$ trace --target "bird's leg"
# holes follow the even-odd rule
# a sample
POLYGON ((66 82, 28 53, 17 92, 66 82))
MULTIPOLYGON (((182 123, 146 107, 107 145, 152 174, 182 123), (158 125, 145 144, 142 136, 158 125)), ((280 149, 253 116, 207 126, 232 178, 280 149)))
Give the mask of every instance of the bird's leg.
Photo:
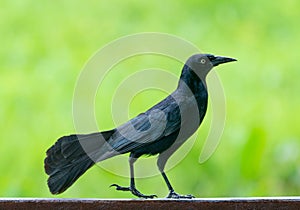
POLYGON ((163 170, 161 173, 168 187, 169 191, 169 193, 167 197, 165 198, 170 198, 179 199, 181 198, 190 199, 195 197, 192 195, 180 195, 175 192, 168 179, 165 173, 164 172, 163 170))
POLYGON ((155 195, 145 195, 138 191, 135 186, 134 173, 134 169, 133 165, 136 160, 136 158, 129 157, 130 173, 130 187, 123 187, 116 184, 109 185, 112 187, 112 186, 116 187, 116 190, 125 191, 129 191, 134 195, 141 198, 151 198, 158 197, 155 195))

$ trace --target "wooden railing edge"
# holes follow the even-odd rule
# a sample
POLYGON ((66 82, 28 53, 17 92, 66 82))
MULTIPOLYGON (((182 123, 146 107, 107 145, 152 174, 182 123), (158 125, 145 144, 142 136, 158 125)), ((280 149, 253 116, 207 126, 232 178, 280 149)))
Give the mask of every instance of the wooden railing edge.
POLYGON ((61 198, 57 199, 49 198, 0 198, 0 209, 20 209, 24 210, 29 209, 153 209, 216 209, 274 209, 300 209, 300 197, 295 196, 293 197, 260 197, 230 198, 206 198, 184 199, 107 199, 85 198, 84 199, 78 198, 61 198))

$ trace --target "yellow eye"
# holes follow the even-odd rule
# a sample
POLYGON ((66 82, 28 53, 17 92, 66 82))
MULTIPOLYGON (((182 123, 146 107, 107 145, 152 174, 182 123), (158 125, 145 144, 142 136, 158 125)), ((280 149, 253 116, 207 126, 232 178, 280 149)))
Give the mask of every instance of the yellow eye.
POLYGON ((206 60, 202 58, 200 61, 201 64, 205 64, 206 62, 206 60))

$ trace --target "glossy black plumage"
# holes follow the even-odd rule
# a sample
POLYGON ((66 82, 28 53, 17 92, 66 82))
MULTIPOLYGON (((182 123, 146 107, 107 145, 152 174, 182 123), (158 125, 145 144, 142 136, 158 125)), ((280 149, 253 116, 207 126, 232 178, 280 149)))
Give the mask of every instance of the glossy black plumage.
POLYGON ((189 58, 183 68, 178 85, 177 89, 166 98, 145 112, 139 115, 127 122, 112 130, 97 133, 82 135, 73 135, 61 137, 47 152, 47 156, 45 160, 45 171, 49 175, 48 184, 50 190, 54 195, 63 192, 69 187, 87 170, 97 162, 101 161, 119 154, 130 153, 130 159, 129 159, 131 178, 130 187, 122 187, 113 183, 117 190, 130 191, 137 197, 152 198, 156 195, 145 195, 141 193, 136 189, 134 181, 134 170, 133 165, 137 158, 143 155, 154 155, 159 154, 157 165, 167 185, 170 192, 168 198, 190 198, 194 197, 190 195, 185 196, 175 193, 164 171, 165 164, 170 156, 197 130, 204 118, 207 108, 208 94, 205 80, 208 73, 213 67, 226 62, 235 61, 235 59, 214 56, 207 54, 196 54, 189 58))

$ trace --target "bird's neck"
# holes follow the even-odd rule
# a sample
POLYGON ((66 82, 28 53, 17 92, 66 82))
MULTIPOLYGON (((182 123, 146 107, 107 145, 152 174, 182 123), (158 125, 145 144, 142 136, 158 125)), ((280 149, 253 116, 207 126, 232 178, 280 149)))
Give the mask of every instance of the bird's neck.
POLYGON ((190 135, 195 132, 203 120, 207 109, 208 95, 206 83, 205 78, 206 80, 206 75, 198 75, 192 70, 188 66, 184 66, 179 82, 177 90, 175 91, 177 96, 187 102, 182 102, 181 107, 185 107, 181 109, 183 118, 182 121, 187 125, 186 129, 189 131, 187 133, 190 135))
POLYGON ((203 74, 197 74, 191 69, 186 65, 183 68, 180 78, 177 90, 178 89, 179 89, 183 90, 188 88, 189 90, 187 91, 191 92, 190 91, 196 96, 200 93, 207 92, 206 79, 206 73, 202 75, 203 74))

